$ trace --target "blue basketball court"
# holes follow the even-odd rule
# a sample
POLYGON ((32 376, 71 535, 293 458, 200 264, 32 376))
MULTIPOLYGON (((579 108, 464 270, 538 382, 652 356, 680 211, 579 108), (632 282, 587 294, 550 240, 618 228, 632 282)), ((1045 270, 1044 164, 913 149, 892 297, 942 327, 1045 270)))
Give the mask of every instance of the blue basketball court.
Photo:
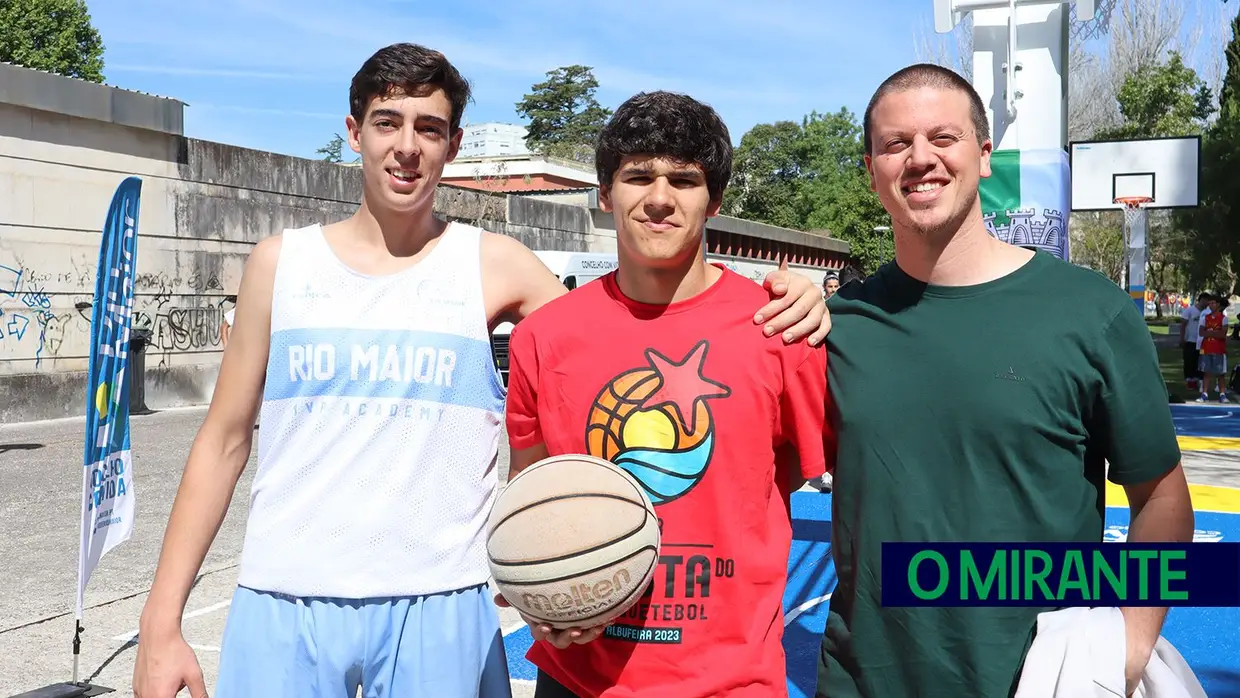
MULTIPOLYGON (((835 567, 831 558, 830 495, 798 491, 792 498, 794 541, 790 551, 788 585, 784 596, 786 649, 790 695, 794 698, 811 698, 814 694, 819 647, 831 595, 836 583, 835 567)), ((1170 610, 1163 633, 1192 666, 1210 697, 1240 696, 1240 608, 1177 608, 1170 610)), ((1185 450, 1240 450, 1240 406, 1172 405, 1178 435, 1185 450)), ((1240 490, 1218 487, 1192 486, 1197 510, 1195 540, 1240 542, 1240 490)), ((528 628, 521 627, 504 638, 512 678, 517 681, 533 681, 536 669, 523 658, 532 641, 528 628)), ((1105 539, 1112 542, 1125 540, 1130 516, 1125 502, 1118 506, 1108 506, 1105 539)), ((1108 487, 1108 502, 1115 503, 1117 488, 1108 487)))
POLYGON ((1190 450, 1196 450, 1194 439, 1220 439, 1225 444, 1230 442, 1230 448, 1240 450, 1240 405, 1215 404, 1205 403, 1201 404, 1185 403, 1171 406, 1177 434, 1181 437, 1183 445, 1190 450))

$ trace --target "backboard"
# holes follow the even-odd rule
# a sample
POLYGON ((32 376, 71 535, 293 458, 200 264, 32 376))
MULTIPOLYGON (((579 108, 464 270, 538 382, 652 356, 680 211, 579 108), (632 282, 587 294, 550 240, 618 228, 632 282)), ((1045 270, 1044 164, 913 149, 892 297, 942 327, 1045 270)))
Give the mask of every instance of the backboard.
POLYGON ((1200 175, 1200 136, 1185 137, 1103 141, 1080 141, 1071 143, 1069 152, 1071 175, 1071 207, 1073 211, 1099 211, 1124 209, 1124 204, 1114 201, 1119 196, 1148 196, 1153 200, 1144 207, 1150 209, 1194 208, 1199 205, 1198 183, 1200 175))
MULTIPOLYGON (((959 24, 965 14, 973 10, 1009 8, 1013 5, 1049 4, 1047 0, 934 0, 934 18, 935 30, 939 33, 949 33, 959 24)), ((1072 4, 1075 8, 1075 16, 1082 19, 1095 17, 1099 0, 1048 0, 1051 4, 1072 4)))

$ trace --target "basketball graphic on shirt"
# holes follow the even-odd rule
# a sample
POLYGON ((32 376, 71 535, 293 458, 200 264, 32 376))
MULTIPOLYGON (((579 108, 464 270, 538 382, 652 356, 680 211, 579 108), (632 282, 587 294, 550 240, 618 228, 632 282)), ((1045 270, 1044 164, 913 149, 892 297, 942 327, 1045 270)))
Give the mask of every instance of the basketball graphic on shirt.
POLYGON ((650 348, 645 350, 646 365, 628 370, 610 380, 602 387, 589 412, 586 429, 587 453, 610 461, 626 470, 640 483, 655 506, 675 500, 690 491, 703 477, 711 458, 715 440, 715 426, 709 400, 729 397, 731 389, 704 374, 709 344, 703 339, 678 360, 650 348))

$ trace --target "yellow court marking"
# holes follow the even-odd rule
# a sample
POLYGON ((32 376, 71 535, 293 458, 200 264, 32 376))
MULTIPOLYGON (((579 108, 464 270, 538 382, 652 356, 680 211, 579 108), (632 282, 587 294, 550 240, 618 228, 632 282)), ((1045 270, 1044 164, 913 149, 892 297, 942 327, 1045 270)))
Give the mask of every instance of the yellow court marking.
MULTIPOLYGON (((1189 488, 1194 510, 1205 512, 1230 513, 1240 513, 1240 489, 1236 488, 1210 485, 1190 484, 1189 488)), ((1128 507, 1128 502, 1123 488, 1107 480, 1106 485, 1106 498, 1107 506, 1128 507)))
POLYGON ((1177 439, 1182 451, 1204 451, 1233 450, 1240 451, 1240 438, 1232 437, 1209 437, 1187 436, 1178 436, 1177 439))

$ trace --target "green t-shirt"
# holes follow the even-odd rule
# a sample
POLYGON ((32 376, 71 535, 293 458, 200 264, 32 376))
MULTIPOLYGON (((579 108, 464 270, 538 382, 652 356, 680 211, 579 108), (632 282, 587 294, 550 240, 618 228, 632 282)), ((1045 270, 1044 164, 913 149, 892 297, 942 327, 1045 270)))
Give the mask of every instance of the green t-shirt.
POLYGON ((1022 268, 998 280, 969 287, 927 286, 889 263, 868 280, 845 285, 830 301, 829 386, 838 413, 831 415, 840 437, 833 493, 833 552, 840 582, 832 597, 819 668, 818 695, 829 698, 1002 697, 1013 692, 1039 614, 1048 607, 882 608, 880 546, 886 541, 1092 542, 1101 540, 1105 517, 1104 460, 1109 462, 1109 479, 1120 485, 1153 480, 1181 460, 1166 392, 1149 332, 1128 294, 1101 275, 1040 252, 1022 268))

